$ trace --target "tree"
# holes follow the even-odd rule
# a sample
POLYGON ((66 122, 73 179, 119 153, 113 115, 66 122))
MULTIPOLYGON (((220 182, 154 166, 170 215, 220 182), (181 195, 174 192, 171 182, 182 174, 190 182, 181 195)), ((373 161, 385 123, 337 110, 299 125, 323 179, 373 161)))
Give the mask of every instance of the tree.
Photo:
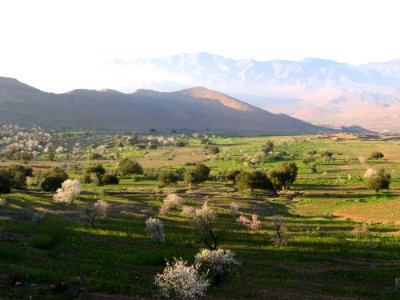
POLYGON ((115 184, 119 184, 119 180, 117 176, 113 174, 106 173, 102 175, 102 184, 107 185, 115 184))
POLYGON ((326 150, 321 153, 321 157, 322 157, 324 161, 328 161, 332 159, 333 153, 332 151, 326 150))
POLYGON ((261 151, 265 153, 266 154, 267 154, 273 150, 274 149, 274 145, 272 141, 268 140, 267 142, 262 145, 261 151))
POLYGON ((218 146, 209 146, 208 150, 210 154, 215 154, 213 155, 220 153, 220 150, 218 146))
POLYGON ((61 188, 63 182, 68 179, 68 177, 67 173, 60 168, 58 167, 54 167, 56 168, 53 168, 48 172, 44 174, 44 179, 41 184, 41 189, 44 191, 53 192, 60 188, 61 188))
POLYGON ((106 171, 102 164, 94 164, 87 166, 85 172, 88 173, 92 173, 105 174, 106 171))
POLYGON ((232 181, 234 183, 236 183, 236 177, 242 172, 239 170, 231 170, 226 173, 226 179, 232 181))
POLYGON ((32 168, 23 166, 21 165, 11 164, 5 171, 8 176, 10 181, 11 181, 11 187, 17 189, 25 189, 26 187, 26 177, 28 176, 32 176, 33 171, 32 168))
POLYGON ((185 175, 185 181, 191 185, 189 186, 191 186, 202 183, 209 179, 210 169, 211 168, 209 168, 203 164, 198 164, 192 169, 187 171, 185 175))
POLYGON ((175 143, 176 147, 180 147, 178 148, 183 147, 184 147, 187 145, 182 141, 178 141, 175 143))
POLYGON ((66 179, 62 184, 61 188, 57 189, 56 193, 54 196, 54 200, 57 202, 62 203, 73 204, 74 201, 79 198, 81 190, 81 184, 79 179, 66 179))
POLYGON ((127 158, 125 158, 121 160, 118 165, 118 169, 121 173, 125 175, 138 174, 143 174, 143 167, 137 162, 127 158))
POLYGON ((4 171, 6 170, 0 170, 0 193, 3 194, 9 193, 11 190, 11 179, 10 181, 8 174, 4 171))
POLYGON ((277 167, 277 168, 269 173, 269 177, 274 185, 276 190, 286 189, 291 184, 296 180, 298 171, 298 168, 296 164, 292 162, 285 162, 281 164, 277 167))
POLYGON ((380 169, 380 170, 373 172, 370 173, 370 175, 366 176, 365 184, 368 189, 373 190, 377 193, 378 195, 380 190, 384 189, 388 189, 391 182, 391 176, 389 173, 385 173, 385 169, 380 169))
POLYGON ((256 189, 265 190, 274 190, 274 186, 270 180, 267 176, 265 172, 258 170, 253 170, 255 171, 247 172, 242 172, 236 176, 236 185, 240 191, 244 191, 249 190, 252 194, 256 189))
POLYGON ((376 152, 372 152, 369 157, 371 159, 376 159, 378 160, 383 158, 384 156, 385 155, 381 152, 377 151, 376 152))
POLYGON ((178 181, 178 176, 172 171, 163 171, 159 173, 158 179, 161 181, 162 185, 167 186, 176 185, 176 184, 178 181))

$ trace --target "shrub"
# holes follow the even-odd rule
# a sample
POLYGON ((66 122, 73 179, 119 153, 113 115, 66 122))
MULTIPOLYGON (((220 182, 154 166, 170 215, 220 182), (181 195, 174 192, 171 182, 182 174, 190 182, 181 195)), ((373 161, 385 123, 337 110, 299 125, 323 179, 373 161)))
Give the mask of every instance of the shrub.
POLYGON ((231 170, 226 173, 226 179, 232 181, 234 183, 236 183, 236 177, 242 172, 239 170, 231 170))
POLYGON ((182 141, 178 141, 175 143, 176 147, 181 148, 179 147, 184 147, 187 145, 182 141))
POLYGON ((92 164, 94 165, 90 165, 86 167, 86 173, 92 173, 101 174, 105 174, 106 171, 102 164, 92 164))
POLYGON ((272 238, 274 245, 278 247, 282 246, 286 246, 288 243, 288 239, 286 236, 287 228, 283 220, 278 216, 275 216, 273 222, 273 226, 274 234, 272 238))
POLYGON ((178 176, 172 171, 163 171, 159 174, 158 178, 162 184, 163 185, 167 186, 176 185, 178 181, 178 176))
POLYGON ((272 141, 268 140, 267 142, 262 145, 261 151, 265 153, 263 154, 268 154, 270 152, 274 149, 274 145, 272 141))
POLYGON ((326 150, 322 152, 321 155, 321 156, 324 161, 328 161, 332 159, 333 153, 332 151, 326 150))
POLYGON ((6 199, 5 198, 1 198, 0 196, 0 207, 4 206, 6 202, 6 199))
POLYGON ((181 213, 184 216, 188 218, 190 218, 194 217, 195 211, 195 209, 191 206, 182 206, 181 213))
POLYGON ((189 266, 186 261, 175 259, 171 265, 168 261, 166 267, 161 274, 157 274, 155 278, 155 283, 160 290, 161 296, 165 298, 182 299, 188 300, 197 299, 203 295, 209 284, 204 275, 199 275, 198 266, 189 266))
POLYGON ((185 177, 185 181, 191 185, 189 186, 191 186, 202 183, 209 179, 210 169, 211 168, 209 168, 203 164, 197 164, 193 169, 186 172, 185 177))
POLYGON ((209 146, 208 148, 208 152, 211 154, 215 154, 213 155, 220 153, 220 150, 218 146, 209 146))
POLYGON ((317 168, 316 164, 312 164, 310 168, 312 172, 312 173, 316 173, 317 172, 317 168))
POLYGON ((145 230, 150 236, 154 241, 160 242, 164 242, 165 240, 164 225, 162 221, 156 218, 149 217, 146 221, 146 225, 145 230))
POLYGON ((236 221, 242 224, 249 229, 254 230, 258 230, 260 227, 261 223, 262 222, 258 220, 258 215, 256 214, 252 214, 251 219, 251 221, 248 217, 241 215, 236 221))
POLYGON ((388 189, 391 181, 391 176, 389 173, 385 173, 385 169, 381 169, 377 171, 372 169, 368 169, 364 177, 366 177, 365 183, 367 188, 371 190, 373 190, 378 194, 381 189, 388 189))
POLYGON ((271 172, 270 171, 269 177, 273 184, 276 190, 279 190, 288 188, 289 184, 291 184, 296 180, 297 176, 298 168, 296 164, 292 162, 288 163, 289 162, 284 162, 279 165, 276 169, 271 172))
POLYGON ((3 194, 10 193, 11 189, 11 180, 10 180, 8 175, 4 170, 0 170, 0 193, 3 194))
POLYGON ((199 270, 204 273, 208 275, 212 279, 213 283, 218 284, 223 277, 233 275, 234 269, 239 263, 234 257, 235 253, 229 250, 225 250, 221 249, 215 250, 202 249, 195 257, 195 264, 199 266, 199 270))
POLYGON ((11 188, 18 189, 25 189, 26 187, 26 182, 27 176, 32 176, 32 168, 14 164, 9 166, 4 170, 4 174, 8 177, 11 183, 11 188))
POLYGON ((85 208, 86 218, 88 222, 92 227, 93 228, 95 228, 95 224, 98 219, 103 218, 106 216, 108 207, 109 206, 107 202, 103 200, 97 200, 93 205, 92 207, 85 208))
POLYGON ((137 162, 127 158, 125 158, 119 162, 118 167, 119 171, 124 175, 139 174, 143 174, 143 167, 137 162))
POLYGON ((87 173, 83 174, 82 178, 82 182, 85 183, 89 184, 89 183, 93 182, 92 181, 90 173, 87 173))
POLYGON ((252 194, 256 189, 267 190, 274 190, 274 187, 272 183, 265 173, 265 172, 259 170, 255 170, 251 172, 242 172, 236 176, 236 185, 240 191, 244 191, 249 190, 252 194))
POLYGON ((44 174, 44 179, 41 184, 41 189, 44 191, 51 192, 49 191, 53 192, 60 188, 63 182, 68 179, 68 176, 66 172, 61 169, 57 167, 55 167, 48 172, 44 174))
POLYGON ((63 182, 61 188, 57 189, 56 193, 54 196, 54 200, 57 202, 62 203, 73 204, 74 201, 79 198, 81 190, 81 184, 79 179, 67 179, 67 180, 63 182))
POLYGON ((213 226, 217 215, 216 211, 214 210, 205 202, 201 208, 195 210, 194 215, 194 220, 204 241, 207 246, 211 251, 217 249, 218 239, 213 230, 213 226), (209 241, 211 237, 211 242, 209 241))
POLYGON ((166 214, 173 208, 179 205, 183 202, 183 198, 179 196, 176 194, 170 194, 164 199, 164 203, 160 208, 160 214, 166 214))
POLYGON ((117 176, 113 174, 105 173, 102 177, 102 183, 105 185, 119 184, 119 180, 117 176))
POLYGON ((381 159, 385 156, 384 155, 382 152, 376 151, 377 152, 372 152, 369 157, 371 159, 381 159))

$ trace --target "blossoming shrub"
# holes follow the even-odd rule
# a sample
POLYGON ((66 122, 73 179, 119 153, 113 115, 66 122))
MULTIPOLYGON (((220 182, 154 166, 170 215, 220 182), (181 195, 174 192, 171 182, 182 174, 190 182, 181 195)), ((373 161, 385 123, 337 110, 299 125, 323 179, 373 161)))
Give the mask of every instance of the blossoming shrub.
POLYGON ((155 275, 155 283, 160 289, 161 296, 166 298, 187 299, 197 299, 203 295, 209 284, 205 276, 199 274, 198 266, 189 266, 186 261, 179 259, 175 259, 173 263, 167 262, 166 268, 164 269, 163 273, 155 275))
POLYGON ((162 221, 156 218, 149 217, 146 221, 145 223, 146 223, 145 231, 150 235, 151 239, 152 239, 158 242, 164 242, 165 238, 164 225, 162 221))
POLYGON ((97 220, 106 217, 107 211, 109 204, 104 200, 97 200, 92 207, 88 207, 85 211, 86 215, 86 218, 90 225, 94 228, 97 220))
POLYGON ((216 211, 209 206, 206 201, 201 208, 195 210, 194 215, 194 220, 205 242, 209 249, 215 250, 217 247, 218 239, 213 230, 213 226, 217 215, 216 211), (209 241, 211 237, 211 242, 209 241))
POLYGON ((71 204, 73 204, 74 201, 79 198, 81 191, 81 185, 80 180, 76 179, 66 179, 62 184, 61 188, 57 189, 54 199, 57 202, 71 204))
POLYGON ((164 199, 164 203, 160 208, 160 214, 167 214, 169 211, 177 206, 181 205, 184 200, 184 199, 176 194, 170 194, 164 199))
POLYGON ((188 218, 192 218, 194 215, 195 211, 194 207, 190 206, 182 206, 182 209, 181 214, 186 217, 188 218))
POLYGON ((252 214, 251 219, 251 221, 248 217, 241 215, 236 221, 242 224, 249 229, 253 230, 257 230, 260 229, 261 221, 258 220, 258 215, 256 214, 252 214))
POLYGON ((221 279, 225 276, 232 275, 236 266, 240 263, 234 258, 235 254, 233 251, 220 249, 214 250, 202 249, 195 257, 195 264, 199 264, 199 270, 207 274, 212 280, 215 284, 219 283, 221 279))

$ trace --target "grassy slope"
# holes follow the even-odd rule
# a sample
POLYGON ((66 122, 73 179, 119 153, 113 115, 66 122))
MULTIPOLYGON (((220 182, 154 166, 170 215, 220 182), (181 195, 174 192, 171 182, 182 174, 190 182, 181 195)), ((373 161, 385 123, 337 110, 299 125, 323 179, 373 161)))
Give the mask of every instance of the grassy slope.
MULTIPOLYGON (((299 179, 291 191, 278 198, 271 198, 262 194, 248 198, 235 193, 229 184, 211 182, 184 196, 187 205, 200 206, 205 199, 220 211, 216 228, 223 248, 233 249, 242 263, 234 277, 207 291, 207 298, 214 299, 291 299, 301 297, 309 299, 400 299, 399 294, 393 293, 394 279, 399 276, 398 228, 396 222, 400 220, 399 199, 399 182, 395 175, 391 190, 378 197, 365 190, 360 178, 367 168, 354 159, 350 164, 344 163, 343 158, 348 155, 355 158, 380 149, 389 161, 369 163, 399 172, 399 147, 397 142, 364 142, 356 140, 337 141, 317 139, 313 137, 273 137, 277 149, 290 153, 300 166, 299 179), (319 173, 311 174, 308 167, 300 162, 304 152, 313 149, 317 150, 327 149, 343 153, 333 162, 317 162, 319 173), (239 203, 243 214, 258 213, 263 223, 260 232, 250 232, 235 221, 237 215, 228 206, 233 200, 239 203), (275 214, 283 215, 288 228, 289 245, 279 248, 272 246, 272 219, 275 214), (369 225, 369 232, 358 234, 354 232, 355 222, 346 218, 375 222, 369 225), (294 191, 300 192, 293 198, 294 191)), ((132 297, 155 298, 154 275, 162 270, 166 259, 181 257, 191 261, 198 249, 203 247, 190 222, 176 211, 161 217, 166 223, 167 242, 163 244, 152 242, 143 231, 145 218, 156 215, 164 196, 175 189, 165 188, 163 196, 155 193, 156 181, 133 181, 125 178, 120 185, 101 187, 107 191, 99 196, 98 188, 92 185, 84 185, 85 193, 74 206, 63 206, 52 202, 52 195, 33 190, 8 195, 6 205, 0 209, 0 297, 44 299, 63 298, 102 299, 132 297), (111 204, 109 214, 96 229, 90 229, 81 216, 83 207, 99 198, 107 200, 111 204), (35 224, 31 221, 33 212, 46 211, 47 215, 35 224), (15 287, 20 281, 22 286, 15 287)), ((212 159, 206 163, 212 167, 213 173, 226 169, 244 168, 242 155, 256 153, 266 138, 228 138, 214 140, 222 149, 223 160, 212 159)), ((183 149, 170 148, 151 151, 144 156, 135 156, 146 168, 181 166, 187 161, 204 160, 207 156, 197 142, 183 149)), ((269 162, 261 167, 272 169, 276 162, 269 162)), ((185 189, 181 182, 177 189, 185 189)))

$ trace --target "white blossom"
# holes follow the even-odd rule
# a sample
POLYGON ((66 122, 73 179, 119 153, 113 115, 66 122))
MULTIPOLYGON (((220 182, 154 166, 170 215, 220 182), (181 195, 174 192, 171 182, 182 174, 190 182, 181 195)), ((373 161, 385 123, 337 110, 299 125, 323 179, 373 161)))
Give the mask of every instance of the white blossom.
POLYGON ((235 267, 240 263, 234 258, 235 254, 232 250, 225 250, 221 249, 215 250, 202 249, 195 257, 195 264, 198 264, 201 271, 206 272, 215 280, 219 280, 222 276, 232 275, 235 267))
POLYGON ((203 295, 209 284, 205 276, 199 275, 198 266, 189 266, 186 261, 176 259, 172 264, 167 262, 166 268, 164 269, 163 273, 155 275, 155 283, 159 288, 162 296, 166 298, 189 299, 187 300, 197 299, 203 295))
POLYGON ((54 199, 56 202, 72 204, 77 198, 78 200, 81 190, 81 184, 79 179, 66 179, 62 184, 61 188, 57 189, 54 199))
POLYGON ((162 221, 156 218, 149 217, 146 221, 145 223, 146 223, 145 231, 150 235, 151 239, 152 239, 158 242, 161 242, 165 241, 164 225, 162 221))

